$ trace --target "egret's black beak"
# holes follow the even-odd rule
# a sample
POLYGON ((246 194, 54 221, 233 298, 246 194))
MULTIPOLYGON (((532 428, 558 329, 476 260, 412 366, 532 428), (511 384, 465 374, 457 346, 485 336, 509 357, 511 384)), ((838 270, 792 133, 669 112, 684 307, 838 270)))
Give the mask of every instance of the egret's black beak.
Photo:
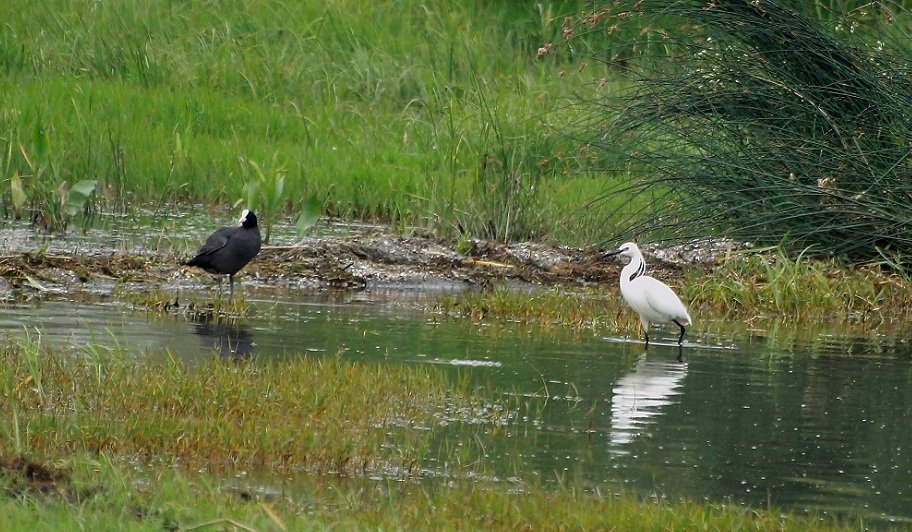
POLYGON ((628 249, 626 248, 620 248, 615 250, 607 252, 602 256, 607 257, 611 257, 616 255, 622 253, 628 249))

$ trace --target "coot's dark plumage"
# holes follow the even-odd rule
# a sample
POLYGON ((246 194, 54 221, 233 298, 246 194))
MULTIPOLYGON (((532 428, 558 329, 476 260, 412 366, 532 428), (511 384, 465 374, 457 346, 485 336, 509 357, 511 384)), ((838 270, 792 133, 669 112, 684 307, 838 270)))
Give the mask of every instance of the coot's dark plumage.
POLYGON ((257 219, 254 213, 245 209, 241 214, 238 227, 223 227, 209 236, 194 258, 184 263, 189 266, 196 266, 212 274, 229 276, 231 290, 233 294, 233 276, 252 260, 257 255, 261 248, 261 238, 257 225, 257 219))

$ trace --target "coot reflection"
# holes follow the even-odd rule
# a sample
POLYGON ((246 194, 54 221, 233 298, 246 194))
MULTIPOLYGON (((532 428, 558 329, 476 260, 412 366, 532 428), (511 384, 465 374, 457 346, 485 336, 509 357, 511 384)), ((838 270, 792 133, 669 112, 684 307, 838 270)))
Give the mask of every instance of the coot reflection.
POLYGON ((234 358, 250 358, 253 354, 255 345, 252 334, 247 325, 228 322, 221 322, 203 321, 194 323, 193 333, 199 336, 205 348, 213 350, 223 356, 234 358))

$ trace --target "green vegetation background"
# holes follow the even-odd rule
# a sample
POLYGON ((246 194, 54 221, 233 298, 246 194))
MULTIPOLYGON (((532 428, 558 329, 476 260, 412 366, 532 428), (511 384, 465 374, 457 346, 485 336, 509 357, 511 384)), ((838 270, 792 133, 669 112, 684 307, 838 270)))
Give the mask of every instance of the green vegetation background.
MULTIPOLYGON (((500 240, 550 239, 569 244, 588 244, 613 238, 612 217, 639 212, 636 205, 617 211, 629 198, 619 195, 603 196, 614 176, 592 171, 597 162, 568 126, 593 109, 577 105, 580 101, 597 102, 629 85, 621 61, 602 62, 564 42, 573 18, 592 6, 586 0, 425 2, 420 0, 295 2, 252 0, 237 2, 9 1, 0 28, 0 203, 4 216, 22 216, 25 207, 43 211, 56 201, 73 216, 89 194, 100 207, 113 211, 146 202, 174 201, 226 206, 244 202, 270 217, 318 203, 326 214, 424 227, 449 236, 461 234, 500 240), (538 52, 554 43, 545 57, 538 52)), ((786 2, 818 20, 866 5, 866 1, 786 2)), ((612 34, 618 43, 627 40, 633 27, 612 34)))
MULTIPOLYGON (((294 212, 314 196, 327 214, 423 226, 442 232, 500 239, 549 238, 568 243, 591 243, 612 235, 604 222, 613 200, 591 203, 605 188, 606 176, 588 170, 593 162, 567 127, 579 118, 581 95, 592 101, 626 86, 625 72, 579 56, 562 44, 565 17, 576 15, 589 4, 582 0, 543 2, 483 0, 452 2, 334 0, 297 2, 250 0, 237 2, 9 0, 4 6, 0 37, 0 206, 5 216, 16 215, 22 204, 68 197, 60 191, 94 179, 96 200, 106 209, 126 209, 145 202, 170 201, 228 205, 251 197, 250 182, 258 182, 271 207, 294 212), (548 43, 558 43, 542 60, 538 51, 548 43)), ((275 504, 292 529, 338 524, 377 528, 580 529, 640 527, 656 529, 800 529, 777 514, 708 505, 668 507, 575 492, 514 494, 477 487, 437 494, 332 490, 325 497, 318 478, 313 503, 299 508, 275 504)), ((186 482, 169 470, 145 484, 104 457, 64 460, 90 489, 71 492, 44 507, 25 496, 1 500, 0 528, 21 528, 39 521, 60 528, 98 522, 112 529, 130 519, 156 529, 195 522, 235 515, 267 527, 281 522, 268 507, 240 496, 226 498, 204 477, 186 482)), ((101 362, 75 366, 46 355, 37 345, 12 345, 3 379, 9 422, 0 434, 4 455, 32 450, 50 461, 90 448, 84 422, 97 390, 87 387, 85 399, 72 391, 89 376, 118 370, 101 362), (32 433, 27 428, 39 422, 60 427, 32 433), (56 411, 68 413, 66 418, 39 418, 56 411)), ((206 388, 181 368, 140 370, 128 365, 120 369, 138 378, 98 405, 105 412, 124 397, 149 400, 147 382, 162 381, 174 391, 174 406, 202 404, 207 393, 250 397, 249 423, 204 450, 209 457, 238 451, 237 441, 252 441, 264 413, 287 414, 286 402, 267 412, 258 400, 267 390, 284 389, 289 402, 303 399, 292 386, 274 386, 284 374, 238 373, 229 367, 210 374, 216 388, 206 388)), ((756 294, 775 310, 811 311, 787 306, 789 292, 756 289, 766 278, 796 279, 798 274, 784 268, 751 276, 737 270, 723 272, 729 284, 690 288, 692 298, 744 302, 730 293, 756 294)), ((164 429, 135 424, 137 408, 127 408, 115 425, 124 431, 105 443, 110 449, 154 456, 161 453, 164 429)), ((403 376, 342 364, 312 374, 354 394, 403 376)), ((322 456, 329 465, 374 448, 386 428, 367 421, 363 440, 343 440, 330 415, 319 437, 340 444, 322 456)), ((844 302, 871 313, 894 292, 876 277, 844 302)), ((796 2, 818 18, 863 2, 796 2)), ((421 375, 402 381, 441 396, 445 385, 421 375)), ((350 407, 353 401, 335 392, 328 412, 350 407)), ((400 415, 403 407, 394 405, 389 412, 365 412, 384 419, 400 415)), ((289 441, 260 441, 248 454, 289 441)), ((824 289, 831 280, 823 269, 812 273, 824 289)), ((22 492, 8 477, 0 486, 13 495, 22 492)))
POLYGON ((0 188, 4 213, 12 213, 11 178, 18 175, 27 196, 46 184, 98 179, 97 198, 107 209, 160 200, 232 204, 250 196, 244 185, 260 176, 265 191, 284 178, 279 205, 293 213, 311 196, 321 202, 327 214, 425 226, 449 234, 460 232, 501 239, 549 236, 571 240, 592 239, 579 214, 598 189, 598 179, 579 170, 575 142, 553 133, 572 118, 571 96, 579 89, 606 81, 606 71, 593 67, 581 72, 568 55, 537 60, 538 47, 561 39, 563 18, 580 12, 586 2, 366 2, 346 0, 323 2, 77 2, 12 0, 0 29, 0 188), (44 162, 42 172, 36 171, 36 152, 44 162))

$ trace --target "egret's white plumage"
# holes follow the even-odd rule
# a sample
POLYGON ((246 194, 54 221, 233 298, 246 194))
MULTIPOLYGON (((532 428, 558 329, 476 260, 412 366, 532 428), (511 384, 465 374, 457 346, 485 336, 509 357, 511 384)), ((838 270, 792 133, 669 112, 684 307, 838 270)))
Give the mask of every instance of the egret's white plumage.
POLYGON ((622 245, 616 250, 606 255, 619 255, 630 258, 630 262, 622 269, 620 281, 620 288, 622 296, 628 305, 639 314, 647 346, 649 341, 648 330, 651 323, 674 323, 680 327, 680 335, 677 343, 681 345, 685 331, 685 326, 691 324, 691 319, 685 306, 671 288, 662 282, 652 277, 645 275, 645 261, 636 243, 629 242, 622 245))

